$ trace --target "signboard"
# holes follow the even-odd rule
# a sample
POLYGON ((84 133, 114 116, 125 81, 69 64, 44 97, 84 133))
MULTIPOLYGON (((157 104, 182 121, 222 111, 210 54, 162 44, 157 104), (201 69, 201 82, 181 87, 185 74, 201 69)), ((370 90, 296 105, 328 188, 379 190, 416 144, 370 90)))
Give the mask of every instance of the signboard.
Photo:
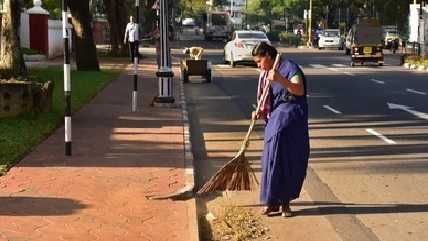
POLYGON ((419 4, 412 4, 410 5, 409 24, 409 37, 408 41, 411 42, 417 42, 418 40, 418 34, 419 28, 418 30, 419 22, 419 4))

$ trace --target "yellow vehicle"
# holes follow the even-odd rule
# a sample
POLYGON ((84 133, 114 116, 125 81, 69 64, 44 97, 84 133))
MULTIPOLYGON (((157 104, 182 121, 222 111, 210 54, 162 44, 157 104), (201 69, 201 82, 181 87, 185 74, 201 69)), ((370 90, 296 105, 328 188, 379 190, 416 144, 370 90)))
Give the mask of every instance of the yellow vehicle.
POLYGON ((347 41, 349 41, 349 51, 351 55, 351 66, 353 66, 357 63, 363 64, 367 62, 372 62, 376 63, 380 66, 384 65, 383 44, 383 31, 382 27, 377 20, 373 19, 365 18, 366 19, 361 19, 359 23, 354 25, 350 30, 347 37, 347 41))

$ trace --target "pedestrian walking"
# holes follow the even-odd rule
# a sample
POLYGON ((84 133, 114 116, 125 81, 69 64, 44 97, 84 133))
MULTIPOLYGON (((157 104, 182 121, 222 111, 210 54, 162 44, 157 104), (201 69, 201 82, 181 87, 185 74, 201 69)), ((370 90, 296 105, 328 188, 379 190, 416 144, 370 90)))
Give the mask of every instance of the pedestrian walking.
POLYGON ((134 21, 133 15, 129 17, 129 22, 126 27, 124 38, 124 42, 125 46, 128 42, 129 46, 129 52, 131 63, 135 62, 134 61, 134 57, 137 55, 139 58, 138 47, 138 26, 134 21))
POLYGON ((306 174, 309 156, 308 109, 306 94, 306 80, 302 71, 296 63, 281 57, 279 66, 276 70, 272 70, 275 58, 277 54, 277 50, 269 44, 262 42, 254 48, 252 54, 256 63, 261 70, 257 97, 260 99, 265 85, 270 81, 271 85, 268 96, 265 100, 259 113, 252 113, 257 119, 265 119, 266 123, 264 138, 264 150, 262 156, 262 172, 260 196, 261 202, 266 206, 263 210, 263 214, 268 215, 273 212, 279 212, 281 207, 282 216, 288 217, 292 215, 289 202, 299 197, 306 174))

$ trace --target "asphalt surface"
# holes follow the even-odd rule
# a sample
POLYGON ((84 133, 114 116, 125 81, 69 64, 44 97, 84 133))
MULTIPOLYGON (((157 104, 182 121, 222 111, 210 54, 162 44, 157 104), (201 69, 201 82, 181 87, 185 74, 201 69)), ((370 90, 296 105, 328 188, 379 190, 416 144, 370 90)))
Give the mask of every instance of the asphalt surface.
MULTIPOLYGON (((392 55, 386 49, 385 66, 379 67, 374 65, 350 67, 350 59, 342 51, 309 49, 291 49, 279 48, 284 55, 301 66, 308 80, 308 94, 310 113, 311 156, 310 167, 304 189, 314 201, 313 206, 299 211, 298 215, 309 216, 314 215, 323 217, 329 222, 342 240, 428 240, 428 190, 426 186, 428 179, 428 110, 427 102, 428 84, 428 73, 409 71, 398 65, 400 55, 392 55)), ((190 105, 192 138, 197 166, 197 184, 202 185, 226 159, 224 153, 234 153, 247 127, 248 119, 255 103, 255 97, 258 75, 257 68, 248 65, 232 68, 222 63, 223 53, 220 45, 205 50, 205 57, 214 63, 214 84, 200 84, 197 77, 193 78, 194 83, 186 86, 186 92, 190 105), (206 142, 214 140, 207 138, 214 133, 219 145, 223 144, 223 149, 215 151, 219 156, 213 157, 208 150, 216 150, 206 142), (227 142, 233 140, 234 144, 222 143, 222 133, 228 136, 227 142), (230 132, 236 134, 230 137, 230 132)), ((259 127, 255 145, 250 158, 257 168, 262 146, 261 135, 263 129, 259 127)))

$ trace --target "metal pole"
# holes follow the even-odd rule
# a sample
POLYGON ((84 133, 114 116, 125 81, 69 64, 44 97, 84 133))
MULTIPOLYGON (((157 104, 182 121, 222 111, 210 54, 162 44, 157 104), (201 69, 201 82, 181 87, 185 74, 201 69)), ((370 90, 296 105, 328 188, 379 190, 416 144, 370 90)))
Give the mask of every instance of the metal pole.
POLYGON ((132 103, 132 112, 136 112, 137 111, 138 95, 138 74, 139 50, 139 0, 135 0, 136 14, 136 18, 135 22, 136 26, 136 30, 134 44, 137 46, 134 46, 134 74, 133 82, 132 103))
POLYGON ((67 31, 68 21, 68 15, 67 10, 68 4, 67 0, 62 0, 62 10, 63 32, 64 54, 64 85, 65 107, 64 115, 65 137, 65 156, 72 156, 72 142, 71 115, 72 117, 71 110, 71 82, 70 63, 69 40, 69 36, 67 31))
POLYGON ((154 100, 155 103, 162 103, 171 104, 175 102, 172 92, 173 92, 172 79, 174 74, 171 68, 170 57, 170 53, 168 43, 168 11, 167 0, 160 0, 160 42, 161 66, 156 74, 159 79, 159 94, 154 100))
POLYGON ((308 27, 308 39, 307 43, 308 47, 311 47, 312 45, 312 40, 311 42, 312 38, 312 0, 309 0, 309 11, 308 16, 309 14, 308 20, 309 18, 308 27))
POLYGON ((417 54, 419 56, 421 56, 422 52, 421 50, 422 46, 422 40, 421 31, 424 31, 420 28, 424 28, 424 27, 421 23, 421 22, 423 19, 423 4, 422 0, 420 1, 419 10, 418 27, 418 40, 417 47, 418 45, 417 54))
POLYGON ((249 29, 248 26, 248 0, 246 0, 245 3, 245 11, 246 9, 245 16, 245 29, 249 29))
POLYGON ((230 0, 230 15, 232 19, 233 16, 233 0, 230 0))

